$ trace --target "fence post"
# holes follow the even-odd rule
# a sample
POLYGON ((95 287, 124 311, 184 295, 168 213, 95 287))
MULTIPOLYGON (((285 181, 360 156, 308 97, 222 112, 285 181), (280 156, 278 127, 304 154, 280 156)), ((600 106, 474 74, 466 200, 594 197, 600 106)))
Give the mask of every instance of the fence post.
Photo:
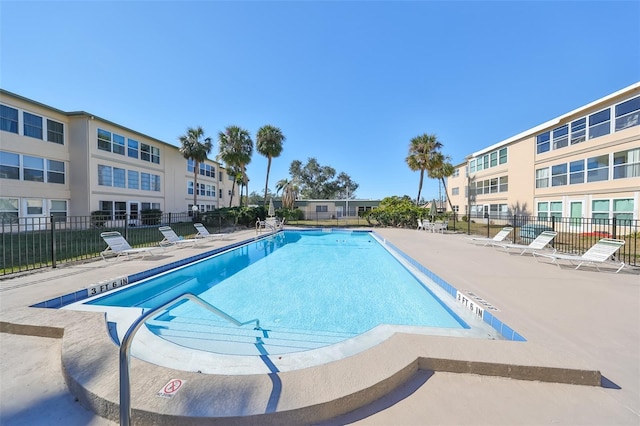
POLYGON ((57 267, 56 262, 56 252, 55 231, 55 224, 54 215, 52 214, 50 215, 51 225, 51 248, 52 264, 52 268, 56 268, 57 267))
POLYGON ((170 227, 172 220, 172 214, 173 213, 169 212, 168 217, 168 224, 170 227))
POLYGON ((551 223, 552 227, 551 225, 553 231, 557 230, 556 229, 555 224, 555 216, 551 216, 551 223))
POLYGON ((487 220, 487 238, 490 238, 490 217, 489 213, 484 213, 484 216, 487 220))
POLYGON ((617 220, 615 216, 612 219, 612 230, 611 234, 613 239, 616 239, 617 237, 617 220))

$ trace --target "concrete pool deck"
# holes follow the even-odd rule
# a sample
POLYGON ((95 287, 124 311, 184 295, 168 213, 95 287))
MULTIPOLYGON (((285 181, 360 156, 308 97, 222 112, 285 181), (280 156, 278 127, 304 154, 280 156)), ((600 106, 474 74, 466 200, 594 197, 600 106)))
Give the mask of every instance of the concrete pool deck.
MULTIPOLYGON (((640 424, 640 270, 627 269, 618 274, 563 268, 471 243, 461 234, 434 234, 415 230, 375 229, 399 249, 459 289, 475 293, 499 309, 494 315, 526 338, 527 342, 466 339, 398 333, 376 347, 341 361, 299 371, 243 377, 203 375, 158 367, 138 360, 131 359, 133 424, 206 423, 204 417, 222 416, 223 423, 266 424, 544 424, 640 424), (157 397, 158 390, 175 377, 186 382, 172 399, 157 397), (601 375, 603 386, 595 386, 601 375)), ((63 424, 115 424, 118 418, 118 349, 108 338, 102 316, 92 313, 27 308, 31 304, 80 289, 106 279, 140 271, 217 246, 254 237, 255 231, 234 233, 228 242, 213 242, 202 247, 172 250, 161 257, 119 262, 89 262, 0 281, 0 346, 2 350, 0 424, 37 424, 37 417, 49 424, 58 414, 63 424), (79 406, 64 386, 64 379, 79 401, 112 420, 103 419, 79 406), (56 398, 48 398, 41 393, 52 392, 56 398)))

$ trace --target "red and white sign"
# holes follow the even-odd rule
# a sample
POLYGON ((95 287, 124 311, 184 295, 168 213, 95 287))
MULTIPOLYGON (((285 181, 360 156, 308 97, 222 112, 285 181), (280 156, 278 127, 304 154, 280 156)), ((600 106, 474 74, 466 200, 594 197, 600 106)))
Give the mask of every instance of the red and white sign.
POLYGON ((172 379, 158 392, 157 396, 168 398, 172 398, 185 382, 180 379, 172 379))

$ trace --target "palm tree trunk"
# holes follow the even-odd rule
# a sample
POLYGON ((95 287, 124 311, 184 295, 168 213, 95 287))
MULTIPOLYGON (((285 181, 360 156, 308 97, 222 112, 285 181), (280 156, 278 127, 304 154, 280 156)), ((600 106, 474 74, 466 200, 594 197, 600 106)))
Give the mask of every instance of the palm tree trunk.
POLYGON ((264 196, 264 205, 265 209, 267 205, 267 199, 266 201, 268 187, 268 183, 270 170, 271 162, 271 156, 268 156, 268 162, 266 178, 264 196))
POLYGON ((445 197, 452 211, 452 213, 455 213, 454 209, 449 196, 448 195, 446 184, 443 177, 441 177, 442 184, 444 188, 445 197))
POLYGON ((422 189, 424 173, 424 169, 421 169, 420 173, 419 188, 417 197, 416 202, 416 206, 418 206, 420 201, 421 189, 422 189))
POLYGON ((232 205, 233 196, 235 191, 235 187, 236 181, 235 175, 232 184, 232 188, 230 200, 229 207, 233 206, 232 205))

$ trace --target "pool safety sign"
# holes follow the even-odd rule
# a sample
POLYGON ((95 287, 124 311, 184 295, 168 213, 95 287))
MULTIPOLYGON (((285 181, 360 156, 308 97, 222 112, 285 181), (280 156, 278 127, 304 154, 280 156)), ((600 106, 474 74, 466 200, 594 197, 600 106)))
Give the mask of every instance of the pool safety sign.
POLYGON ((88 288, 88 297, 90 297, 113 289, 124 286, 128 284, 128 276, 123 276, 118 278, 102 281, 95 285, 88 288))
POLYGON ((172 398, 185 382, 180 379, 171 379, 157 394, 157 396, 168 398, 172 398))

